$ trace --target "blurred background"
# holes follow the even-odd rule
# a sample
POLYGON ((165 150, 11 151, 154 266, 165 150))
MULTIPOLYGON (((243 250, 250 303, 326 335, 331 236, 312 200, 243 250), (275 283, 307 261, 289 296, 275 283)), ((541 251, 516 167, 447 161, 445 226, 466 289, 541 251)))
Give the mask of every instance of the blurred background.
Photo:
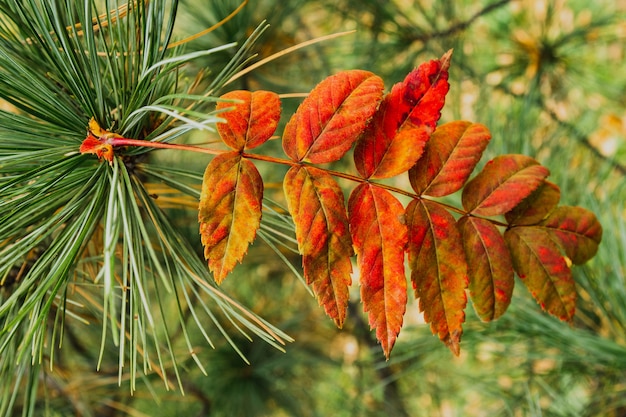
MULTIPOLYGON (((234 41, 243 42, 263 20, 271 24, 254 47, 259 59, 315 37, 346 31, 354 32, 300 49, 252 71, 227 88, 268 89, 282 94, 307 92, 325 77, 340 70, 358 68, 374 71, 385 80, 387 90, 419 64, 454 49, 450 73, 450 89, 441 122, 463 119, 486 124, 494 135, 484 160, 505 153, 522 153, 533 157, 552 170, 550 179, 562 189, 562 204, 583 206, 595 212, 606 231, 598 255, 587 264, 573 269, 579 292, 578 312, 572 326, 545 315, 521 285, 517 285, 512 305, 504 317, 493 323, 481 323, 468 304, 460 357, 454 357, 422 321, 415 301, 408 306, 404 327, 389 361, 385 359, 363 316, 356 284, 345 329, 337 330, 293 272, 263 241, 253 245, 246 259, 222 285, 227 293, 295 338, 284 353, 260 341, 234 340, 252 364, 246 365, 228 343, 216 341, 215 350, 206 354, 206 377, 191 360, 181 364, 185 394, 165 388, 158 375, 144 377, 133 396, 118 386, 116 354, 107 355, 99 373, 93 369, 100 329, 68 328, 57 372, 50 374, 45 408, 50 415, 121 416, 539 416, 626 416, 626 88, 626 0, 483 0, 351 0, 287 1, 250 0, 240 13, 223 26, 187 45, 185 49, 210 48, 234 41)), ((183 38, 217 23, 242 4, 239 0, 184 0, 177 25, 177 37, 183 38)), ((179 205, 173 196, 170 214, 198 245, 196 210, 179 205)), ((200 68, 210 74, 232 59, 228 50, 186 66, 192 79, 200 68)), ((281 168, 259 165, 270 197, 281 201, 281 168)), ((207 161, 162 152, 163 162, 196 164, 201 173, 207 161)), ((296 97, 283 99, 283 124, 302 100, 296 97)), ((210 349, 197 334, 199 349, 210 349)), ((298 266, 298 259, 286 252, 285 256, 298 266)))

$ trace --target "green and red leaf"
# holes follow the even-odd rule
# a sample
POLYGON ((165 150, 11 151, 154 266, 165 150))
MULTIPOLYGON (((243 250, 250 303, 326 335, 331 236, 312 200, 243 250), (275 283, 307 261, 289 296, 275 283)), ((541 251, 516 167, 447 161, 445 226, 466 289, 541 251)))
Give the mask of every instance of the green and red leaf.
POLYGON ((452 215, 439 204, 426 200, 418 199, 412 201, 406 209, 406 220, 408 228, 408 240, 409 264, 412 272, 411 278, 416 295, 419 299, 419 306, 427 323, 431 323, 431 329, 457 356, 460 351, 460 341, 462 334, 462 325, 465 320, 464 310, 467 303, 465 290, 468 286, 467 264, 459 230, 452 215))
POLYGON ((505 213, 505 218, 510 225, 533 225, 539 223, 549 215, 556 207, 560 199, 560 190, 558 186, 548 181, 544 181, 541 185, 526 198, 509 212, 505 213))
POLYGON ((224 143, 231 148, 240 151, 257 147, 266 142, 274 133, 279 123, 281 111, 280 98, 276 93, 267 91, 257 91, 253 92, 242 90, 228 92, 220 97, 225 100, 236 100, 236 102, 220 101, 217 105, 217 110, 233 108, 219 114, 227 123, 217 123, 217 129, 224 143))
POLYGON ((301 105, 285 127, 283 138, 283 150, 293 161, 307 161, 318 164, 335 161, 341 158, 351 147, 364 130, 377 109, 383 94, 384 84, 381 78, 370 72, 361 70, 350 70, 328 77, 315 87, 301 105))
POLYGON ((391 92, 386 95, 368 128, 355 147, 354 159, 357 170, 363 178, 389 178, 409 170, 421 156, 425 145, 441 116, 441 111, 449 88, 448 79, 448 70, 452 51, 448 51, 440 60, 433 60, 423 64, 407 75, 404 81, 393 86, 391 92))
POLYGON ((573 264, 582 264, 592 258, 596 253, 603 234, 603 230, 601 225, 593 213, 581 207, 563 206, 557 208, 539 225, 545 228, 549 234, 563 250, 566 255, 570 258, 573 264))
POLYGON ((470 296, 478 316, 485 322, 499 318, 507 309, 511 301, 514 285, 514 271, 509 251, 502 235, 495 225, 487 220, 468 216, 464 216, 457 222, 461 233, 468 265, 469 283, 470 296))
POLYGON ((500 215, 510 211, 542 184, 544 180, 549 174, 548 169, 542 166, 534 159, 523 155, 503 155, 495 158, 487 163, 481 172, 474 178, 467 183, 463 190, 462 197, 462 203, 465 210, 475 215, 486 216, 500 215))
POLYGON ((419 194, 439 197, 448 195, 462 188, 476 166, 491 138, 490 132, 484 125, 465 121, 455 121, 437 127, 427 143, 424 153, 415 165, 409 170, 409 178, 414 191, 419 194))
POLYGON ((348 204, 348 209, 352 239, 357 255, 357 261, 360 272, 361 296, 365 312, 369 312, 369 320, 370 328, 375 328, 377 337, 387 358, 391 351, 402 326, 407 300, 407 286, 404 265, 404 255, 407 242, 407 228, 403 221, 404 209, 399 201, 389 192, 381 188, 366 183, 360 185, 351 193, 348 204))
POLYGON ((512 228, 506 231, 504 236, 512 257, 514 268, 518 275, 545 312, 565 321, 572 321, 576 306, 576 290, 575 285, 568 262, 561 252, 559 247, 551 238, 544 228, 532 226, 521 226, 512 228))
POLYGON ((317 168, 305 166, 294 166, 287 172, 284 182, 284 189, 290 213, 295 223, 299 250, 303 257, 303 270, 306 281, 312 288, 326 312, 335 322, 338 327, 342 327, 346 314, 349 295, 348 288, 351 283, 352 266, 350 258, 353 254, 352 244, 342 190, 333 178, 325 171, 317 168))
POLYGON ((200 226, 200 231, 205 257, 217 283, 221 283, 246 253, 249 245, 254 239, 260 225, 262 210, 263 186, 262 178, 253 164, 236 152, 230 152, 216 156, 208 165, 204 175, 198 215, 200 226))

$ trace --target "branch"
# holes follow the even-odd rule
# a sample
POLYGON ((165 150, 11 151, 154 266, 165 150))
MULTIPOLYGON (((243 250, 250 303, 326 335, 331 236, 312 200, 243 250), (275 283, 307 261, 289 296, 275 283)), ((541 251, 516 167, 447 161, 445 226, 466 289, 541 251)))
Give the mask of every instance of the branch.
POLYGON ((447 37, 463 31, 465 30, 478 19, 510 3, 513 0, 500 0, 486 6, 472 16, 467 20, 458 23, 442 31, 432 33, 424 34, 420 36, 417 36, 412 39, 413 42, 417 41, 426 42, 432 39, 447 37))

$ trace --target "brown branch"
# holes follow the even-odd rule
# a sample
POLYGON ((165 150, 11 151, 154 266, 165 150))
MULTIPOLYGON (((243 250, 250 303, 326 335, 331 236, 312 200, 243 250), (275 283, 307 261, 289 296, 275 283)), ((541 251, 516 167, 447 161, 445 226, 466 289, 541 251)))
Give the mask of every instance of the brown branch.
POLYGON ((486 6, 477 12, 468 19, 458 23, 442 31, 420 35, 412 39, 413 42, 417 41, 426 42, 432 39, 439 38, 444 38, 465 30, 477 20, 482 17, 508 4, 514 0, 500 0, 486 6))

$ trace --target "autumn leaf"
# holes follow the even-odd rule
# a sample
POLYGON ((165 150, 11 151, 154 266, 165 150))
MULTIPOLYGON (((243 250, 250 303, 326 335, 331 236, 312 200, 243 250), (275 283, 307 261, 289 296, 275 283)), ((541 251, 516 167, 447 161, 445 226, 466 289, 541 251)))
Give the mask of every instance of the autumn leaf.
POLYGON ((457 223, 461 232, 463 244, 468 264, 469 284, 470 295, 476 312, 481 319, 487 322, 499 318, 507 309, 511 301, 514 285, 514 272, 510 254, 502 235, 494 224, 485 219, 468 216, 464 216, 457 223))
POLYGON ((382 79, 371 72, 360 70, 350 70, 328 77, 315 87, 301 105, 285 127, 283 138, 283 147, 286 154, 294 161, 307 161, 318 164, 336 161, 345 154, 363 131, 375 112, 382 97, 384 85, 382 79))
POLYGON ((95 154, 100 159, 104 159, 110 163, 108 164, 113 164, 114 151, 112 145, 96 137, 90 132, 89 132, 86 137, 81 144, 79 150, 80 154, 95 154))
POLYGON ((94 117, 89 120, 87 128, 88 132, 86 137, 81 144, 79 151, 82 154, 93 154, 97 155, 99 159, 105 159, 111 165, 113 164, 114 150, 113 145, 108 141, 111 139, 123 138, 121 135, 114 133, 100 127, 100 126, 94 117))
POLYGON ((346 314, 349 295, 348 288, 351 283, 351 257, 353 253, 348 221, 342 191, 334 179, 324 170, 307 166, 294 166, 288 171, 284 180, 284 190, 287 198, 288 208, 296 227, 296 234, 299 250, 303 257, 303 268, 306 281, 312 288, 326 312, 335 322, 338 327, 342 327, 346 314))
POLYGON ((221 283, 246 253, 249 245, 254 239, 260 224, 262 209, 263 185, 262 179, 254 165, 237 152, 229 152, 215 157, 207 166, 204 176, 200 200, 198 217, 200 224, 200 232, 205 256, 217 283, 221 283))
POLYGON ((348 209, 352 239, 357 255, 357 261, 360 272, 361 296, 365 312, 369 312, 369 320, 370 328, 376 329, 376 337, 380 342, 386 357, 388 358, 402 326, 407 300, 407 287, 404 266, 404 250, 407 243, 407 229, 403 222, 404 209, 401 204, 390 192, 370 184, 361 184, 351 193, 348 204, 348 209))
POLYGON ((423 64, 407 75, 403 82, 394 85, 390 93, 386 95, 368 128, 355 147, 354 159, 357 170, 363 178, 389 178, 400 174, 410 169, 421 156, 426 142, 435 128, 437 122, 441 116, 440 112, 445 102, 445 97, 449 89, 448 78, 448 70, 452 51, 448 51, 440 60, 433 60, 423 64))
POLYGON ((516 206, 542 184, 544 180, 549 174, 548 169, 542 166, 534 159, 523 155, 503 155, 495 158, 487 163, 481 172, 474 178, 467 183, 463 190, 462 197, 462 204, 465 210, 475 215, 486 216, 492 216, 506 213, 516 206))
POLYGON ((575 312, 576 302, 576 290, 574 281, 572 277, 570 268, 558 245, 553 241, 547 231, 539 227, 531 226, 521 226, 512 228, 506 231, 504 237, 511 254, 515 271, 544 311, 564 321, 572 321, 575 312))
POLYGON ((476 166, 491 138, 490 132, 484 125, 463 121, 455 121, 437 127, 427 143, 423 155, 409 171, 409 177, 412 187, 417 194, 439 197, 448 195, 462 188, 476 166))
POLYGON ((559 245, 574 264, 583 264, 595 255, 602 237, 603 230, 595 215, 591 212, 581 207, 562 206, 555 209, 539 226, 546 228, 549 235, 559 245))
POLYGON ((424 312, 424 319, 431 324, 431 328, 456 356, 460 351, 460 341, 462 334, 462 325, 465 320, 464 310, 467 303, 465 291, 468 285, 467 264, 460 234, 454 218, 447 210, 437 203, 426 200, 416 199, 411 202, 406 210, 406 218, 408 229, 408 249, 412 283, 419 301, 420 310, 424 312))
POLYGON ((266 142, 274 133, 280 119, 281 110, 279 97, 276 93, 267 91, 249 91, 237 90, 222 95, 220 99, 229 100, 236 100, 240 102, 218 101, 217 110, 233 109, 220 113, 220 117, 225 119, 227 123, 217 123, 218 132, 226 145, 236 150, 252 149, 266 142))
POLYGON ((505 213, 505 218, 510 225, 533 225, 538 223, 547 217, 549 213, 555 209, 560 199, 560 190, 558 186, 548 181, 544 181, 541 185, 519 204, 514 207, 511 211, 505 213))

